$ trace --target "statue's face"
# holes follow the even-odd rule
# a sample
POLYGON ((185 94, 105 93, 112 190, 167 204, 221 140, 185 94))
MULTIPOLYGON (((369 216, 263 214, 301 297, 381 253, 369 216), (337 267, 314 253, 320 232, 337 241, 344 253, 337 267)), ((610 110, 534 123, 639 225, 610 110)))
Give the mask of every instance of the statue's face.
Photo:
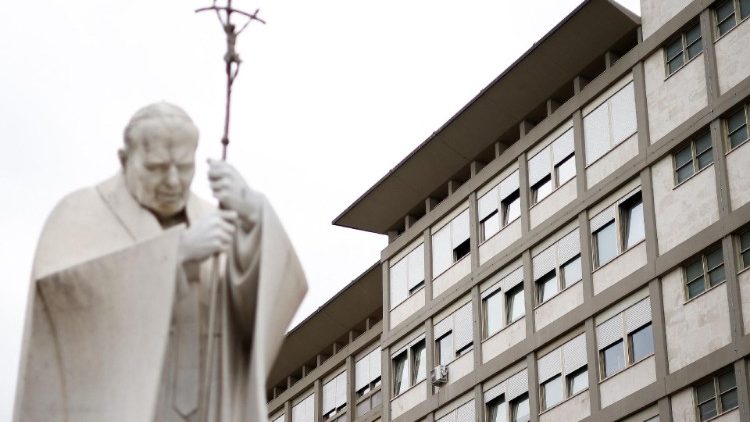
POLYGON ((122 162, 127 188, 140 204, 154 212, 161 217, 169 217, 183 210, 189 196, 189 189, 194 173, 194 158, 198 140, 197 129, 188 122, 171 119, 149 119, 139 124, 132 132, 133 146, 122 162))

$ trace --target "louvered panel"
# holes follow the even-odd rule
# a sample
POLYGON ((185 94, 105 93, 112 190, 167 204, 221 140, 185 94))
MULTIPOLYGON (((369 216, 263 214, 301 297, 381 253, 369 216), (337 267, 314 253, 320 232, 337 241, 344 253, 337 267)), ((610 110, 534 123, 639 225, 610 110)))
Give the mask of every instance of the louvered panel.
POLYGON ((557 246, 558 260, 561 265, 580 253, 580 236, 579 229, 577 228, 570 233, 566 235, 558 241, 557 246))
POLYGON ((484 402, 487 403, 500 396, 501 395, 505 394, 506 390, 506 383, 508 382, 504 381, 484 392, 484 402))
POLYGON ((627 139, 636 132, 637 128, 634 88, 634 83, 631 82, 619 91, 609 100, 611 116, 613 144, 616 145, 627 139))
POLYGON ((595 216, 590 220, 591 231, 592 233, 599 229, 611 221, 615 218, 615 206, 611 206, 604 210, 595 216))
POLYGON ((548 146, 528 160, 529 182, 531 186, 532 186, 551 172, 551 154, 550 147, 548 146))
POLYGON ((455 410, 450 412, 444 416, 436 420, 436 422, 456 422, 456 412, 455 410))
POLYGON ((597 346, 599 350, 623 338, 623 325, 622 314, 618 314, 618 315, 606 321, 597 327, 596 331, 597 333, 597 346))
POLYGON ((502 285, 502 280, 500 280, 500 281, 492 286, 481 293, 481 299, 484 299, 493 294, 504 287, 502 285))
POLYGON ((571 374, 571 373, 587 364, 587 358, 585 334, 581 334, 564 345, 562 349, 563 357, 563 371, 565 375, 571 374))
POLYGON ((460 350, 469 344, 473 342, 473 319, 471 302, 458 309, 453 315, 454 321, 454 345, 456 351, 460 350))
POLYGON ((500 190, 499 194, 501 200, 506 198, 515 191, 519 189, 519 182, 520 184, 519 176, 519 172, 520 171, 516 170, 503 180, 500 185, 500 190))
POLYGON ((336 378, 323 385, 323 407, 322 412, 323 414, 327 413, 335 408, 336 392, 336 378))
POLYGON ((528 376, 527 371, 525 368, 524 370, 512 376, 507 380, 506 395, 506 401, 510 401, 528 391, 528 376))
POLYGON ((583 118, 585 148, 586 154, 586 165, 591 164, 610 150, 610 135, 609 112, 609 104, 605 102, 583 118))
POLYGON ((407 258, 408 262, 408 268, 407 289, 411 291, 414 287, 424 280, 424 245, 421 244, 408 254, 407 258))
POLYGON ((450 224, 451 228, 451 232, 452 246, 454 248, 465 241, 469 239, 470 228, 469 215, 469 211, 470 210, 466 209, 453 220, 450 224))
POLYGON ((392 308, 401 303, 407 296, 407 258, 403 258, 394 265, 390 267, 389 281, 390 287, 390 303, 392 308))
POLYGON ((651 308, 650 297, 647 297, 625 311, 625 325, 627 333, 631 333, 642 326, 651 321, 651 308))
POLYGON ((370 372, 370 354, 355 362, 355 390, 359 390, 363 388, 368 385, 371 379, 370 372))
POLYGON ((537 363, 538 367, 538 376, 540 384, 561 373, 562 369, 561 349, 558 348, 539 359, 537 363))
POLYGON ((369 377, 368 382, 373 380, 381 376, 381 349, 379 348, 371 352, 369 356, 370 364, 369 377))
POLYGON ((434 328, 434 338, 437 339, 441 337, 449 331, 451 331, 453 327, 453 321, 452 316, 449 316, 437 323, 434 328))
POLYGON ((574 144, 573 129, 571 128, 555 140, 552 144, 552 148, 553 162, 555 165, 560 163, 564 159, 570 155, 574 153, 574 144))
POLYGON ((474 399, 460 406, 456 411, 456 422, 476 422, 475 413, 475 408, 474 399))
POLYGON ((336 382, 336 396, 335 401, 336 407, 340 407, 346 404, 347 400, 347 375, 345 371, 338 376, 337 375, 336 382))
POLYGON ((481 222, 483 220, 493 212, 497 210, 499 205, 499 185, 494 188, 478 199, 478 217, 481 222))
POLYGON ((554 245, 544 250, 532 258, 533 270, 533 276, 535 281, 537 280, 555 268, 555 250, 554 245))
POLYGON ((523 267, 521 266, 506 276, 501 282, 503 286, 503 290, 506 291, 510 290, 518 284, 523 282, 523 267))

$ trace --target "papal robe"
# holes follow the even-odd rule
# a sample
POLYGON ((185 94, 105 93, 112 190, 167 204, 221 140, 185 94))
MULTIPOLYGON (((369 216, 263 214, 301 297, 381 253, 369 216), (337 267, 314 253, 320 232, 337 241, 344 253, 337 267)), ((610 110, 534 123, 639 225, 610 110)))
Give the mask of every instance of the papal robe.
MULTIPOLYGON (((185 224, 165 230, 151 212, 141 206, 127 190, 121 173, 94 187, 83 189, 66 196, 55 208, 46 222, 37 248, 30 287, 15 404, 14 421, 125 421, 130 422, 214 420, 218 422, 267 421, 265 384, 286 330, 307 289, 300 263, 274 211, 263 198, 257 225, 239 225, 230 253, 195 264, 178 264, 178 246, 185 224), (213 330, 209 330, 211 297, 218 298, 213 330), (212 297, 211 279, 219 280, 218 295, 212 297), (212 365, 208 365, 209 348, 213 349, 212 365), (209 332, 213 332, 213 347, 207 342, 209 332)), ((197 221, 215 208, 191 194, 186 207, 186 224, 197 221)))

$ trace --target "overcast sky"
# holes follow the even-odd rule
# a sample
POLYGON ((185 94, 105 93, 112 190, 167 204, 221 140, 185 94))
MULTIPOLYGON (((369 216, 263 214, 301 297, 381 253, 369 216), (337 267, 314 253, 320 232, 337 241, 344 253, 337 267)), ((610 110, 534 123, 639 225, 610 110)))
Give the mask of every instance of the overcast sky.
MULTIPOLYGON (((244 62, 235 90, 229 161, 239 168, 251 185, 266 194, 279 214, 301 258, 311 289, 294 322, 300 321, 379 259, 386 237, 332 226, 331 221, 579 4, 579 0, 518 1, 392 1, 303 1, 235 0, 235 6, 249 10, 259 7, 268 25, 252 25, 239 41, 238 48, 244 62)), ((97 183, 117 171, 116 153, 124 126, 136 108, 163 99, 184 106, 202 131, 194 189, 205 198, 210 198, 205 177, 205 158, 220 155, 219 137, 223 114, 223 34, 212 14, 194 15, 193 9, 210 4, 210 0, 40 1, 6 2, 0 15, 0 228, 0 255, 4 270, 0 308, 0 420, 11 420, 29 273, 36 241, 47 214, 58 200, 73 189, 97 183)), ((638 14, 638 0, 627 0, 622 3, 638 14)))

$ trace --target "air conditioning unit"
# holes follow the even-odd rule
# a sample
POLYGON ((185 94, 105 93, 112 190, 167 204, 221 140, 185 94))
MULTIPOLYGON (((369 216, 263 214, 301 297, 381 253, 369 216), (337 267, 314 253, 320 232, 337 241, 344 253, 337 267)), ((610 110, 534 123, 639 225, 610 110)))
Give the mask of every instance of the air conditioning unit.
POLYGON ((439 365, 432 369, 431 374, 431 381, 434 386, 438 386, 447 383, 448 379, 448 367, 444 365, 439 365))

